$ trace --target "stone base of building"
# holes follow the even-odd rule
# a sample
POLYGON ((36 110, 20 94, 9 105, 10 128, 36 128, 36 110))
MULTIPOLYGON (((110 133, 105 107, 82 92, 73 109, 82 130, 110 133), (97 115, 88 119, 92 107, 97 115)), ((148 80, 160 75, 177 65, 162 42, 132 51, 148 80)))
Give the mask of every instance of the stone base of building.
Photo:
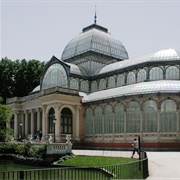
MULTIPOLYGON (((123 150, 127 151, 132 150, 132 143, 128 142, 122 143, 124 142, 118 143, 112 142, 114 143, 108 142, 103 143, 101 142, 86 142, 80 143, 76 142, 74 143, 73 144, 73 149, 86 149, 103 150, 123 150)), ((141 148, 142 150, 151 151, 180 151, 180 142, 141 142, 141 148)))

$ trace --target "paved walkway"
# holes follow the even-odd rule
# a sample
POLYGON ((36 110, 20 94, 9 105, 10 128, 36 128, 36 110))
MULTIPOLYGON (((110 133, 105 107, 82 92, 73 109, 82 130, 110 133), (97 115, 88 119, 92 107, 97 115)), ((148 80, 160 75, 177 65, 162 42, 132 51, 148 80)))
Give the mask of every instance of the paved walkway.
MULTIPOLYGON (((147 152, 147 154, 149 161, 149 174, 150 176, 146 179, 151 180, 180 180, 180 152, 147 152)), ((132 152, 128 151, 120 151, 94 150, 73 150, 73 153, 77 155, 85 155, 100 156, 104 156, 123 157, 131 157, 132 152)), ((138 156, 139 155, 135 154, 134 158, 138 158, 138 156)))

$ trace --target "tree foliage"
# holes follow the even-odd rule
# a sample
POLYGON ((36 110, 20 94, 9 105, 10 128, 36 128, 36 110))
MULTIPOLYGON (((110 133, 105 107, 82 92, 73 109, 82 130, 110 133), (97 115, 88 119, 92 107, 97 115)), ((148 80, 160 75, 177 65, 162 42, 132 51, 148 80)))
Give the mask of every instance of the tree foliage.
POLYGON ((7 128, 6 124, 8 123, 8 118, 9 120, 12 114, 11 109, 11 108, 5 105, 1 104, 2 100, 1 96, 0 99, 0 141, 5 141, 9 136, 10 135, 12 134, 11 129, 7 128))
POLYGON ((30 60, 28 61, 24 59, 20 61, 20 60, 13 61, 7 58, 2 58, 0 62, 0 96, 2 96, 4 100, 3 103, 5 103, 6 99, 9 98, 16 96, 18 97, 22 97, 28 95, 33 89, 39 85, 39 81, 40 75, 42 72, 46 64, 45 62, 41 62, 37 60, 30 60))

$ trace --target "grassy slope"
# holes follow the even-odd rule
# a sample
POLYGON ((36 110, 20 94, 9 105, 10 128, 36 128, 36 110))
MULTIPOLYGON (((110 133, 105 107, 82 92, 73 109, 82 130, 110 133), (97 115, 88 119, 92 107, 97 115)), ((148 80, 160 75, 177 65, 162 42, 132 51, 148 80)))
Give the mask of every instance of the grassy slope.
POLYGON ((137 159, 128 158, 116 157, 93 156, 76 156, 72 158, 59 163, 60 164, 64 165, 81 166, 87 166, 96 167, 110 165, 121 164, 125 164, 131 162, 137 161, 137 159))

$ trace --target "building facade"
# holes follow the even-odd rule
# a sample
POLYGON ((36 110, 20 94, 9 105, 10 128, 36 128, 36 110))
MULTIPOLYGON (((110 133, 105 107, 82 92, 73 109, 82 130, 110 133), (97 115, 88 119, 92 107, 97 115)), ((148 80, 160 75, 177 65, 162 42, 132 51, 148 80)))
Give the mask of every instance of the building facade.
POLYGON ((165 49, 146 55, 134 58, 129 58, 126 49, 120 41, 112 37, 107 28, 105 28, 95 23, 84 28, 81 33, 71 40, 66 46, 60 59, 53 56, 42 73, 40 80, 40 85, 33 90, 27 97, 15 97, 7 100, 7 104, 13 108, 13 119, 10 124, 13 129, 16 138, 20 132, 24 137, 32 136, 33 137, 38 130, 42 130, 44 140, 50 134, 55 134, 55 142, 62 142, 65 138, 65 136, 70 134, 75 145, 98 148, 128 148, 134 137, 140 135, 142 144, 146 148, 159 148, 176 149, 180 148, 180 52, 173 49, 165 49))

